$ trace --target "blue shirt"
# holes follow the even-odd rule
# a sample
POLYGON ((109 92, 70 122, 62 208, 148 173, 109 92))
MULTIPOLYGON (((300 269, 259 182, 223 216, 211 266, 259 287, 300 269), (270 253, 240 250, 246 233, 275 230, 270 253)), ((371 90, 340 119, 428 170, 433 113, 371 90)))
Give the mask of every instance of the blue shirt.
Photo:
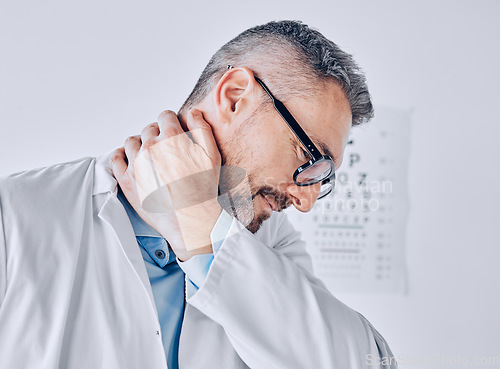
POLYGON ((170 247, 167 241, 153 228, 146 223, 137 213, 129 203, 119 187, 117 197, 123 205, 131 222, 146 268, 151 285, 160 324, 163 344, 169 369, 178 369, 178 353, 179 341, 185 305, 185 296, 189 297, 193 295, 205 280, 214 257, 221 246, 229 230, 232 220, 231 216, 223 210, 211 234, 213 254, 206 254, 196 255, 183 262, 177 259, 175 254, 170 247), (188 277, 187 284, 187 291, 185 291, 185 273, 188 277))

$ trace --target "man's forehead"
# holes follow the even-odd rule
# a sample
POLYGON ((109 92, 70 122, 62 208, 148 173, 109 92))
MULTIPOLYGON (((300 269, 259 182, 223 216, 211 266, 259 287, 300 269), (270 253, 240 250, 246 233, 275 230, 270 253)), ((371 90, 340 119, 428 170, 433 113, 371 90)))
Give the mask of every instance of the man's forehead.
POLYGON ((321 85, 313 96, 292 98, 286 106, 291 108, 293 116, 295 111, 297 115, 295 117, 302 128, 307 135, 324 155, 330 156, 336 165, 339 165, 342 158, 343 150, 348 138, 352 119, 351 109, 349 103, 345 94, 339 85, 334 82, 329 82, 321 85))
POLYGON ((345 94, 337 84, 326 84, 325 94, 324 92, 315 106, 319 108, 320 116, 315 125, 310 125, 311 138, 324 154, 330 156, 335 163, 339 164, 338 160, 341 160, 344 148, 347 141, 352 123, 352 115, 349 103, 345 94))
POLYGON ((349 132, 345 132, 337 126, 333 125, 332 127, 328 127, 327 132, 322 132, 325 134, 319 134, 316 132, 312 132, 308 133, 310 138, 323 154, 331 157, 337 167, 342 162, 343 151, 349 135, 349 132))

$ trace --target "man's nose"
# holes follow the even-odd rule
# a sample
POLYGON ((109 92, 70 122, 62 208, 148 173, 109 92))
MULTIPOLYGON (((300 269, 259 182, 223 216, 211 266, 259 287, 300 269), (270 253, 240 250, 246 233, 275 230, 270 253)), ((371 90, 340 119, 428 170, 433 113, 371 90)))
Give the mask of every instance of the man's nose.
POLYGON ((294 183, 288 186, 287 191, 290 196, 291 196, 292 202, 296 209, 302 212, 306 212, 310 211, 313 207, 319 195, 321 187, 321 183, 317 183, 313 185, 305 186, 298 186, 294 183))

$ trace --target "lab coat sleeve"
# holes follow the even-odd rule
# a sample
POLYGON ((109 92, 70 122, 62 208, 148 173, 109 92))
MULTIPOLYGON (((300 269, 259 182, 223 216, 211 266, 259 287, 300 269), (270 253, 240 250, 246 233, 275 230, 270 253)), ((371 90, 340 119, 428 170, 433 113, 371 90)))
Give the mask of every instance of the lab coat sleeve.
POLYGON ((187 302, 223 327, 231 343, 243 361, 252 369, 295 368, 339 369, 362 368, 396 368, 395 360, 385 340, 364 317, 344 304, 332 295, 321 281, 313 276, 311 259, 305 250, 305 244, 284 214, 279 213, 270 239, 276 240, 274 245, 267 245, 235 221, 214 260, 204 283, 187 302))
POLYGON ((199 288, 205 280, 214 258, 226 237, 234 219, 223 209, 211 233, 212 250, 212 254, 203 254, 195 255, 186 261, 180 261, 177 257, 177 263, 187 276, 186 293, 187 298, 191 297, 199 288))

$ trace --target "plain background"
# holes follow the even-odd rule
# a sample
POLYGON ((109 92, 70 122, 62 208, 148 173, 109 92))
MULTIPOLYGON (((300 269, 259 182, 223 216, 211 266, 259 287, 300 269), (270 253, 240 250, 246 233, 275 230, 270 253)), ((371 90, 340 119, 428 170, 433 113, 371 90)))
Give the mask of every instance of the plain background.
MULTIPOLYGON (((500 356, 500 267, 498 170, 500 129, 498 115, 500 54, 498 46, 500 3, 496 1, 291 1, 238 1, 177 2, 71 1, 8 1, 2 0, 0 7, 0 176, 22 170, 104 153, 122 145, 127 136, 137 134, 164 109, 178 110, 211 55, 223 44, 246 28, 272 20, 299 19, 318 29, 354 56, 366 73, 375 104, 414 110, 409 169, 410 212, 407 233, 407 250, 409 293, 405 296, 356 295, 336 296, 367 317, 388 341, 395 355, 417 360, 441 355, 447 357, 500 356)), ((435 361, 425 365, 400 364, 404 368, 494 367, 457 365, 435 361)))

